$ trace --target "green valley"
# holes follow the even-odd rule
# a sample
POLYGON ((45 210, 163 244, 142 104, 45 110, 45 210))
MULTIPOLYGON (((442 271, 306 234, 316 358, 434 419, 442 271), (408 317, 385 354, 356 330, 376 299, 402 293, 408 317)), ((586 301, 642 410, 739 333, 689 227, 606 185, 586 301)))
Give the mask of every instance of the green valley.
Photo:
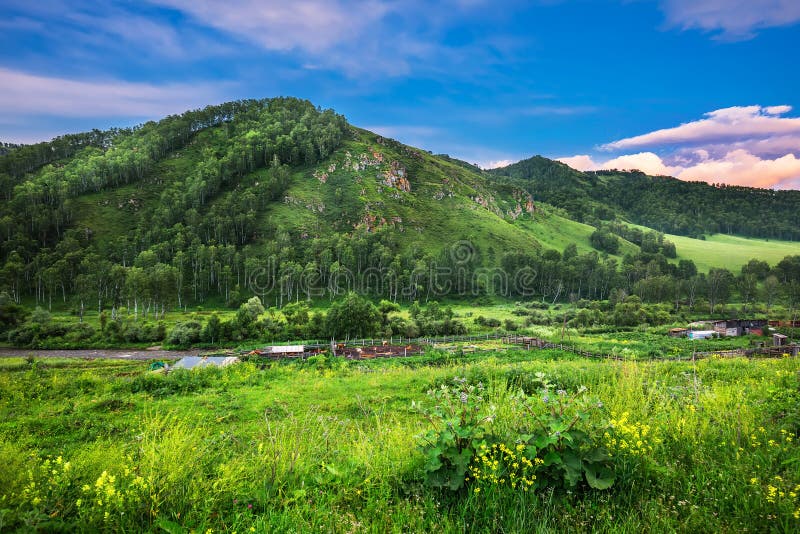
POLYGON ((69 135, 35 145, 9 147, 0 160, 4 196, 0 203, 2 340, 14 346, 45 347, 119 346, 129 344, 212 345, 350 335, 328 316, 333 306, 363 310, 360 335, 442 335, 496 328, 517 329, 562 322, 589 327, 679 323, 712 315, 756 312, 777 319, 795 319, 800 301, 800 244, 775 237, 796 238, 790 219, 798 192, 716 187, 635 173, 583 173, 539 156, 491 172, 351 126, 344 117, 296 98, 232 101, 129 128, 69 135), (651 228, 703 233, 705 240, 657 231, 651 228), (689 204, 694 211, 693 225, 683 225, 689 204), (740 221, 744 215, 760 222, 757 229, 740 221), (517 309, 516 319, 492 310, 517 309), (697 202, 672 202, 680 194, 697 202), (718 217, 731 214, 727 225, 718 217))

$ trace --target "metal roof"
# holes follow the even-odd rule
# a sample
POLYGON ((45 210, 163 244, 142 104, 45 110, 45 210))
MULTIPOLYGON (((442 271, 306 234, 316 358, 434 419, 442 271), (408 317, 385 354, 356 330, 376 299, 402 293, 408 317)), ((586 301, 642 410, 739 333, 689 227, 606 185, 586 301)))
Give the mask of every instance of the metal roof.
POLYGON ((275 346, 269 347, 269 352, 273 354, 296 353, 302 353, 304 350, 304 345, 289 345, 287 346, 275 346))

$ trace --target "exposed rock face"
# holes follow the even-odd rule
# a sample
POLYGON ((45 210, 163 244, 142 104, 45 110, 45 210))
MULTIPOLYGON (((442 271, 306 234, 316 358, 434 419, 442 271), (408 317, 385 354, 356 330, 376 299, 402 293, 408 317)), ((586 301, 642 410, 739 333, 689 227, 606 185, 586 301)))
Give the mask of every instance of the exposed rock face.
POLYGON ((371 233, 384 226, 390 226, 402 232, 404 229, 402 225, 403 219, 397 216, 391 217, 388 220, 384 217, 369 213, 366 213, 360 221, 352 226, 355 228, 364 228, 367 233, 371 233))
POLYGON ((523 213, 521 205, 517 203, 514 209, 508 211, 508 215, 510 219, 515 220, 523 213))
POLYGON ((513 196, 517 203, 523 206, 526 213, 533 214, 536 210, 534 202, 532 196, 528 193, 524 191, 515 191, 513 196))
POLYGON ((482 196, 478 195, 474 197, 473 196, 473 201, 482 206, 485 208, 489 209, 489 201, 485 199, 482 196))
POLYGON ((410 183, 407 178, 407 173, 406 168, 397 161, 393 161, 389 169, 383 173, 384 178, 383 183, 389 187, 393 187, 402 191, 409 192, 411 191, 410 183))
MULTIPOLYGON (((374 150, 372 150, 371 158, 369 154, 363 153, 356 157, 355 159, 349 151, 345 153, 344 169, 346 170, 350 169, 357 172, 362 171, 369 167, 375 167, 381 165, 384 160, 383 154, 374 150)), ((335 171, 335 163, 333 165, 335 171)))

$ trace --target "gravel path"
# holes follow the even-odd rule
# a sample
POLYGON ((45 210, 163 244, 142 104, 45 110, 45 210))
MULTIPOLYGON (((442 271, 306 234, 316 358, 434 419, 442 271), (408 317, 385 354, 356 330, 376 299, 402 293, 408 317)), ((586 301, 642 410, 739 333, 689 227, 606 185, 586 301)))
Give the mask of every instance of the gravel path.
POLYGON ((176 360, 186 356, 198 356, 198 351, 145 350, 103 349, 69 350, 48 350, 0 348, 0 358, 9 357, 20 357, 33 356, 37 358, 69 358, 146 360, 163 359, 176 360))

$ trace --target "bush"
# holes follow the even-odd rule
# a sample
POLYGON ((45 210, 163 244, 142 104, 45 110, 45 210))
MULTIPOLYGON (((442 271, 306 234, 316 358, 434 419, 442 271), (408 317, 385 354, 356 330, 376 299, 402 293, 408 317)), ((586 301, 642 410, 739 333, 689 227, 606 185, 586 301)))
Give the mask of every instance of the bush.
POLYGON ((536 374, 536 391, 529 394, 519 392, 506 399, 506 405, 498 412, 503 418, 496 421, 494 404, 486 402, 483 384, 471 385, 463 378, 455 378, 452 385, 444 384, 427 393, 435 400, 435 405, 429 408, 416 406, 433 426, 422 437, 421 447, 425 456, 426 481, 430 486, 457 491, 467 487, 475 494, 491 491, 566 490, 591 489, 608 490, 615 482, 614 463, 603 439, 613 446, 615 439, 629 439, 638 431, 640 436, 643 428, 629 425, 627 419, 621 417, 614 433, 606 432, 610 426, 592 415, 603 410, 603 404, 588 397, 584 386, 571 395, 561 389, 553 391, 553 384, 542 374, 536 374))
POLYGON ((74 342, 79 342, 88 340, 95 335, 95 329, 90 325, 86 323, 78 323, 70 327, 66 335, 67 341, 74 342))
POLYGON ((465 379, 456 377, 453 381, 453 385, 444 385, 427 393, 436 403, 431 407, 415 406, 431 423, 433 427, 423 437, 424 443, 421 447, 425 456, 426 482, 434 487, 455 490, 461 489, 467 480, 467 471, 486 431, 486 424, 492 422, 494 417, 493 407, 487 405, 483 397, 483 387, 480 383, 475 386, 469 385, 465 379))
POLYGON ((169 344, 181 346, 188 346, 201 340, 201 331, 202 327, 200 323, 196 321, 189 321, 187 322, 177 323, 170 332, 166 340, 169 344))
POLYGON ((486 327, 495 328, 501 326, 501 320, 494 318, 486 318, 480 315, 474 318, 475 324, 486 327))
POLYGON ((380 329, 381 321, 381 315, 377 308, 370 302, 351 291, 343 300, 335 302, 328 311, 325 322, 325 329, 330 336, 336 338, 353 338, 374 336, 380 329))

